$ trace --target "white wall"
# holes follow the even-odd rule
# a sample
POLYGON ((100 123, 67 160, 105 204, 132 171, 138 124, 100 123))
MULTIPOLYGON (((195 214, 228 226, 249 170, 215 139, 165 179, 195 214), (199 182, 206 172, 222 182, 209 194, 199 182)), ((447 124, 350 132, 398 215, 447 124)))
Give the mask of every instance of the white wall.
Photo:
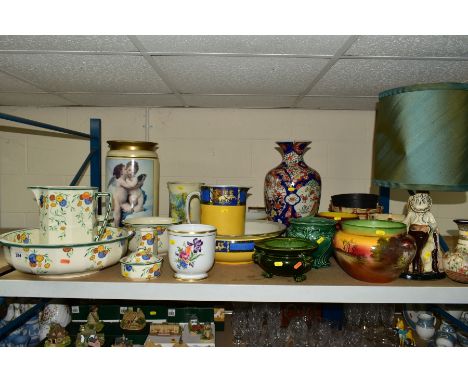
MULTIPOLYGON (((150 112, 149 140, 158 142, 161 167, 160 192, 160 215, 168 215, 168 195, 166 183, 170 181, 202 181, 206 183, 225 183, 252 186, 249 206, 263 206, 263 181, 266 173, 281 162, 281 156, 275 149, 277 140, 311 140, 310 150, 305 155, 305 162, 321 174, 323 185, 320 211, 327 210, 331 194, 354 192, 377 192, 377 188, 371 186, 372 141, 375 113, 366 111, 280 110, 208 109, 153 108, 150 112)), ((0 128, 0 227, 34 227, 38 225, 38 213, 32 194, 26 187, 33 184, 51 185, 68 184, 88 153, 88 141, 56 137, 52 134, 45 135, 44 131, 23 125, 16 125, 31 131, 26 135, 0 128)), ((101 118, 103 131, 103 162, 107 149, 106 140, 113 139, 145 140, 145 108, 52 108, 0 107, 0 111, 89 133, 89 118, 101 118)), ((457 230, 452 218, 468 217, 468 205, 465 193, 433 193, 434 204, 433 211, 443 232, 457 230)), ((407 196, 405 190, 392 191, 391 212, 402 213, 407 196)), ((0 119, 0 126, 13 126, 17 124, 0 119)), ((88 172, 81 184, 90 184, 88 172)))

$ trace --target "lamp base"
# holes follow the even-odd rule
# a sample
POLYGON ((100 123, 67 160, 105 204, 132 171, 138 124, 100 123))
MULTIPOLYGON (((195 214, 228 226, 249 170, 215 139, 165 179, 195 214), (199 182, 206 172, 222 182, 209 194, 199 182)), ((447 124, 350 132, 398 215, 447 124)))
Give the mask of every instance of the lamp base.
POLYGON ((417 273, 413 273, 405 272, 400 275, 400 279, 401 278, 409 280, 418 280, 422 281, 427 280, 435 280, 442 279, 446 277, 446 274, 443 272, 435 272, 417 273))

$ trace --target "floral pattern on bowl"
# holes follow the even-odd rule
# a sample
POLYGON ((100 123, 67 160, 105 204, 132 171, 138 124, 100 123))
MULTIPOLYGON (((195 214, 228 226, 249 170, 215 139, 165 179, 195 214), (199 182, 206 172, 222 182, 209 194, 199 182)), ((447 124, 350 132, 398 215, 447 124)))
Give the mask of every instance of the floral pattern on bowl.
POLYGON ((41 244, 39 229, 27 229, 14 231, 0 235, 0 242, 3 246, 5 260, 18 271, 41 275, 60 275, 96 271, 114 265, 125 253, 127 249, 127 241, 131 234, 124 229, 107 227, 101 240, 95 242, 63 245, 41 244))
POLYGON ((141 281, 153 279, 159 277, 161 273, 162 260, 160 259, 147 260, 143 259, 144 255, 142 254, 142 260, 140 263, 138 260, 138 255, 135 259, 130 256, 125 257, 120 260, 121 266, 121 273, 123 277, 133 280, 141 281))

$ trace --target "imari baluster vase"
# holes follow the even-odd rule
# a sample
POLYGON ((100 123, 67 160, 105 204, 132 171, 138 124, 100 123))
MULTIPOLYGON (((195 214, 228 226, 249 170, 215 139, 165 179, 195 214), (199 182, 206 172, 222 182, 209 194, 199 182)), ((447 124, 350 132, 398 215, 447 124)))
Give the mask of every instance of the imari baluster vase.
POLYGON ((310 141, 299 141, 294 142, 276 142, 280 147, 283 156, 281 164, 276 167, 267 173, 264 184, 264 189, 265 205, 269 220, 281 222, 289 226, 289 219, 314 215, 318 212, 321 192, 321 179, 319 173, 315 170, 311 168, 304 162, 303 157, 305 151, 310 141))

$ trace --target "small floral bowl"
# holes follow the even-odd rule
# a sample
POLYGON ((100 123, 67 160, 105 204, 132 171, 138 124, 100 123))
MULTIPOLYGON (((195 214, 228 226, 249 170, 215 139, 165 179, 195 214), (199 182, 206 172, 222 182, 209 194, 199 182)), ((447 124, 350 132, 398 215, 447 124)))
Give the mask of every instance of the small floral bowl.
POLYGON ((3 246, 5 260, 18 271, 40 275, 82 275, 108 267, 117 263, 126 252, 128 240, 133 234, 122 228, 107 227, 100 241, 75 244, 41 244, 39 229, 25 229, 13 231, 0 235, 0 242, 3 246))
POLYGON ((138 252, 125 257, 120 260, 121 266, 121 273, 123 277, 136 281, 145 281, 156 278, 160 276, 161 272, 162 259, 160 259, 151 255, 146 255, 142 252, 138 252))

